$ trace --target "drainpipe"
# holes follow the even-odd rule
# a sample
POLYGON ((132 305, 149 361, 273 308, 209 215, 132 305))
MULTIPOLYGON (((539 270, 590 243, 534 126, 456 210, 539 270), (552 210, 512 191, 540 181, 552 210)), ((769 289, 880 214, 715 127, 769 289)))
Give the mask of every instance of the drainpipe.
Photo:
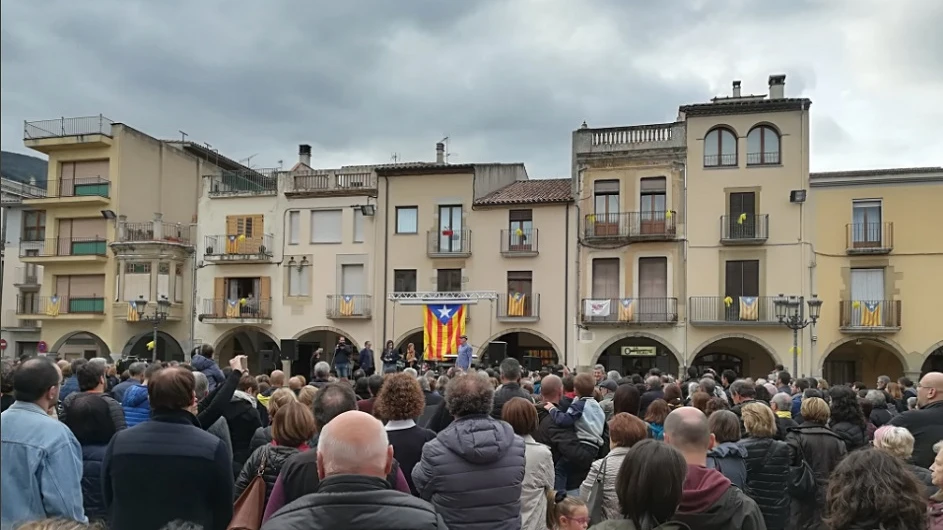
POLYGON ((384 208, 384 247, 383 288, 383 292, 381 297, 383 301, 383 318, 382 333, 384 348, 387 340, 387 320, 388 302, 387 297, 389 276, 387 268, 388 267, 389 245, 389 206, 390 202, 389 181, 389 176, 383 175, 385 195, 384 208))
MULTIPOLYGON (((580 203, 580 199, 582 191, 581 185, 584 168, 577 169, 577 177, 575 199, 575 205, 577 221, 577 242, 575 266, 576 286, 576 302, 578 310, 574 316, 575 320, 576 334, 574 342, 574 350, 578 350, 580 325, 579 320, 582 308, 579 306, 582 304, 581 295, 581 251, 582 247, 579 232, 579 228, 582 217, 580 203)), ((568 365, 565 361, 563 365, 568 365)))
POLYGON ((563 348, 564 346, 564 356, 569 344, 568 340, 569 334, 569 286, 568 282, 569 278, 569 254, 570 232, 570 219, 569 215, 570 205, 566 203, 565 211, 566 213, 565 238, 565 248, 564 293, 564 315, 565 319, 563 348))
POLYGON ((683 359, 681 371, 678 375, 683 380, 686 376, 686 372, 689 362, 689 353, 688 334, 690 322, 690 307, 688 293, 689 278, 688 257, 688 253, 689 241, 687 237, 687 222, 686 215, 688 211, 688 195, 687 190, 688 186, 687 177, 687 166, 686 161, 682 163, 683 195, 682 202, 684 210, 683 214, 684 232, 682 239, 682 263, 684 275, 685 315, 683 331, 683 359))

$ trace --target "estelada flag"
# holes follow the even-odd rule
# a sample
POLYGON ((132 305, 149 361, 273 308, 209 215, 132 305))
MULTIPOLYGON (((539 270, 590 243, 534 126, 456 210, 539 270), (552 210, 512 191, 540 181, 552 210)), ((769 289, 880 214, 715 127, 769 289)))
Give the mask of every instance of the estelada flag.
POLYGON ((465 326, 466 306, 462 304, 446 304, 438 304, 426 305, 424 312, 424 342, 425 348, 424 361, 443 361, 446 354, 458 353, 459 339, 465 333, 465 326))

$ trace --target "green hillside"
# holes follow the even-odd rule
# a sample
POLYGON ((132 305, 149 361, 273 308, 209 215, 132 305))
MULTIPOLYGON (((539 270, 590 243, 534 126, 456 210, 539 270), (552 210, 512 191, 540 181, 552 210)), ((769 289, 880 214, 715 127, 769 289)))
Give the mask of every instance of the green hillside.
POLYGON ((0 173, 5 178, 25 183, 30 183, 30 177, 35 177, 37 185, 44 187, 46 182, 47 170, 47 161, 43 159, 27 155, 12 152, 2 151, 0 154, 0 173))

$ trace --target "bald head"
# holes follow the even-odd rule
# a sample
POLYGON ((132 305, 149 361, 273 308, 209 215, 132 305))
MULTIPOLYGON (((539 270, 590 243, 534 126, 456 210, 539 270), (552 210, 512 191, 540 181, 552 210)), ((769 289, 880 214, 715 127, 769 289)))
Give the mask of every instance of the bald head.
POLYGON ((289 379, 288 385, 291 390, 298 391, 304 386, 304 383, 300 377, 294 376, 289 379))
POLYGON ((679 450, 683 453, 699 453, 705 455, 711 444, 711 435, 706 415, 698 409, 693 407, 681 407, 669 413, 664 424, 664 431, 665 441, 679 450))
POLYGON ((391 470, 393 458, 393 448, 389 444, 387 435, 382 423, 373 416, 360 411, 352 410, 341 414, 331 420, 321 431, 318 441, 317 456, 319 475, 321 479, 329 476, 346 474, 371 476, 385 479, 391 470))
POLYGON ((274 370, 270 375, 270 383, 273 387, 278 388, 285 386, 285 373, 280 370, 274 370))
POLYGON ((551 374, 550 374, 541 379, 540 393, 545 402, 555 402, 559 400, 562 394, 563 385, 561 377, 551 374))
POLYGON ((943 401, 943 373, 939 372, 929 372, 920 379, 918 390, 918 406, 923 407, 934 402, 943 401))

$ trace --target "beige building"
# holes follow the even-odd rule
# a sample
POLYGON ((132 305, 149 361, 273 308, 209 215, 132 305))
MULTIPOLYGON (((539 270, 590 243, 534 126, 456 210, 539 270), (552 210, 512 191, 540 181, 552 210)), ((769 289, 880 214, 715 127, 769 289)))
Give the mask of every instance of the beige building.
POLYGON ((210 170, 204 161, 130 127, 99 116, 25 122, 24 144, 49 157, 45 197, 23 199, 18 254, 28 285, 20 283, 15 309, 20 322, 41 322, 41 331, 37 349, 58 354, 64 358, 131 355, 184 359, 185 339, 190 336, 191 261, 190 226, 195 217, 200 175, 210 170), (155 350, 147 348, 155 330, 147 319, 160 308, 165 313, 155 350), (134 300, 148 301, 142 318, 133 305, 134 300))
POLYGON ((298 350, 293 372, 309 374, 313 352, 322 347, 327 361, 340 335, 360 349, 369 340, 377 357, 388 339, 401 351, 410 343, 423 350, 423 304, 460 303, 467 308, 466 332, 477 356, 483 356, 492 341, 504 342, 508 353, 535 367, 562 358, 572 337, 566 323, 572 316, 574 292, 559 286, 573 284, 569 256, 575 256, 574 219, 569 179, 530 180, 522 164, 446 164, 443 145, 437 146, 437 162, 312 169, 309 146, 301 145, 298 164, 288 170, 257 171, 234 180, 215 175, 205 177, 200 204, 199 312, 198 339, 216 346, 222 359, 244 352, 255 362, 263 351, 298 350))

